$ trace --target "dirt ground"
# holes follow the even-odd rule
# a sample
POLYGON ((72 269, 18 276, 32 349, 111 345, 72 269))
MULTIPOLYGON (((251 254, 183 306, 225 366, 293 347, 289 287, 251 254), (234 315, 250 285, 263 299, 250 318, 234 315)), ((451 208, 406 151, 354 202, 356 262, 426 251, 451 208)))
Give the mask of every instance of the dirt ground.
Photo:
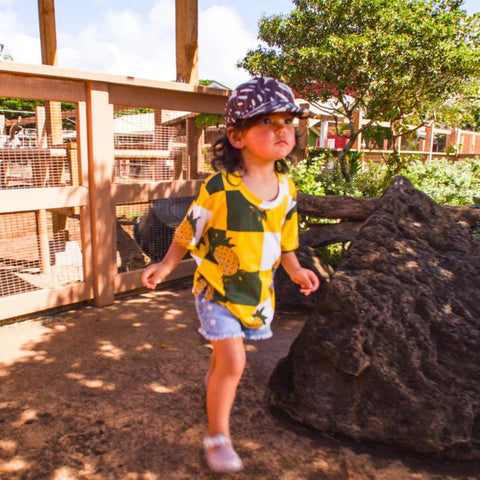
POLYGON ((399 451, 391 447, 361 443, 312 432, 269 410, 264 398, 268 378, 279 359, 286 355, 290 345, 301 329, 305 318, 300 315, 279 313, 274 323, 274 338, 268 341, 247 344, 248 366, 239 388, 232 418, 232 428, 235 445, 245 464, 245 470, 239 474, 221 476, 209 472, 203 461, 201 447, 206 421, 203 379, 209 361, 210 347, 196 332, 197 321, 188 282, 181 282, 153 292, 146 292, 123 298, 108 308, 85 307, 0 327, 0 480, 135 480, 235 478, 329 480, 472 480, 480 478, 480 462, 455 463, 399 451))

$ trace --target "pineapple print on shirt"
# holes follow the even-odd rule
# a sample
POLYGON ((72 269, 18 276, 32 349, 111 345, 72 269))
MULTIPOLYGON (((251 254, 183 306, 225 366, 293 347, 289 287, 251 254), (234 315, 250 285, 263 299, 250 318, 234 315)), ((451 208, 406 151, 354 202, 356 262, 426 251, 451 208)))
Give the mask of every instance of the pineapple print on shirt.
POLYGON ((188 214, 177 229, 175 236, 176 241, 190 250, 192 256, 197 264, 194 280, 193 292, 196 297, 203 292, 205 300, 217 302, 224 305, 248 328, 258 328, 271 322, 274 310, 273 271, 279 264, 281 253, 296 249, 298 245, 298 232, 296 206, 296 192, 293 183, 284 176, 279 174, 279 193, 277 198, 270 202, 263 202, 249 192, 238 175, 234 173, 219 172, 208 178, 202 186, 198 196, 189 209, 188 214))
POLYGON ((195 236, 196 230, 196 226, 198 219, 193 218, 193 214, 190 212, 181 223, 175 232, 174 239, 180 244, 185 246, 190 245, 192 241, 195 236))
POLYGON ((210 228, 207 233, 209 241, 210 249, 213 253, 213 258, 220 266, 224 275, 230 276, 235 274, 238 270, 239 266, 239 259, 237 254, 232 249, 231 239, 226 237, 226 231, 210 228))

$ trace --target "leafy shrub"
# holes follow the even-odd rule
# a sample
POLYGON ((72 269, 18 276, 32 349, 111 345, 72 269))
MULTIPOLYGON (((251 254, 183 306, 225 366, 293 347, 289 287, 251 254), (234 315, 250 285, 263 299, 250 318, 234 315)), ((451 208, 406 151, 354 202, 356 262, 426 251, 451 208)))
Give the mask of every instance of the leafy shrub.
POLYGON ((479 195, 480 189, 480 162, 478 158, 453 162, 448 159, 445 158, 441 159, 422 162, 417 161, 407 165, 404 174, 415 186, 429 196, 436 202, 440 204, 458 205, 472 205, 475 201, 474 197, 479 195))
MULTIPOLYGON (((345 181, 334 155, 326 151, 316 151, 316 157, 303 161, 292 167, 291 174, 299 192, 316 195, 378 196, 382 194, 386 180, 392 178, 392 167, 388 162, 384 164, 372 163, 360 165, 359 158, 355 157, 349 159, 349 171, 351 178, 350 182, 345 181)), ((477 205, 480 201, 478 197, 480 193, 480 160, 476 158, 452 162, 446 158, 423 162, 419 157, 411 156, 402 158, 401 174, 408 178, 416 188, 422 191, 439 204, 460 205, 477 205)), ((339 263, 349 245, 339 243, 316 249, 334 269, 339 263)), ((300 219, 300 228, 305 229, 314 224, 331 222, 331 220, 306 217, 300 219)), ((480 236, 480 231, 476 231, 473 236, 480 236)))
MULTIPOLYGON (((384 180, 390 176, 389 164, 368 163, 360 166, 358 158, 349 158, 351 181, 346 183, 335 157, 327 151, 319 151, 316 157, 300 162, 291 168, 292 177, 300 192, 315 195, 331 195, 376 196, 381 195, 383 191, 384 180)), ((473 205, 480 192, 480 162, 478 158, 454 161, 446 158, 442 158, 424 162, 417 157, 413 156, 403 159, 403 165, 400 173, 409 179, 417 189, 421 190, 439 204, 460 205, 473 205)))

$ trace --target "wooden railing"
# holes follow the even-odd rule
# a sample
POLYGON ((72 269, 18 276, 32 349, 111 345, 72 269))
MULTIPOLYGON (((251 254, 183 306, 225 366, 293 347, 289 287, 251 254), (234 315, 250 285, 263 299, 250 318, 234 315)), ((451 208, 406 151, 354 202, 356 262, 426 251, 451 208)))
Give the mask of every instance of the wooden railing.
MULTIPOLYGON (((186 141, 184 145, 184 167, 174 169, 170 177, 158 181, 119 183, 115 181, 115 162, 120 152, 115 152, 114 135, 114 105, 135 108, 147 108, 158 112, 162 110, 218 114, 223 114, 227 91, 174 83, 76 71, 47 66, 36 66, 5 62, 0 64, 0 97, 40 100, 46 103, 66 102, 75 104, 76 137, 74 162, 70 162, 70 181, 66 183, 56 179, 51 161, 53 149, 60 151, 65 160, 69 145, 50 144, 48 148, 0 149, 0 165, 6 171, 6 162, 30 162, 33 170, 37 161, 44 167, 40 183, 10 185, 7 180, 0 191, 0 240, 4 250, 0 254, 0 315, 0 320, 11 318, 78 302, 90 301, 99 306, 112 304, 117 293, 141 288, 140 269, 118 273, 116 257, 117 239, 116 206, 123 204, 147 203, 160 198, 194 195, 197 191, 202 174, 199 161, 202 155, 199 128, 192 120, 187 120, 186 141), (81 273, 74 281, 45 287, 40 282, 54 267, 51 258, 53 254, 51 244, 61 231, 62 218, 73 213, 79 218, 80 230, 78 242, 81 253, 81 273), (11 246, 22 241, 13 221, 27 213, 36 221, 31 226, 36 236, 35 262, 14 255, 11 246), (9 288, 7 282, 13 278, 16 286, 29 284, 29 288, 9 288)), ((177 278, 192 273, 192 261, 184 261, 171 278, 177 278)))

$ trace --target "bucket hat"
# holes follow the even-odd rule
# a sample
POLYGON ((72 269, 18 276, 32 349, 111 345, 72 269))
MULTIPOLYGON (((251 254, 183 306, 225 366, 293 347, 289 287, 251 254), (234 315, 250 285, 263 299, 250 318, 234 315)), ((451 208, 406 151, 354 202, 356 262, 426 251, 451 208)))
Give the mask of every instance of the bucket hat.
POLYGON ((259 115, 280 112, 289 112, 298 117, 304 118, 309 115, 309 110, 296 105, 293 92, 287 85, 275 79, 268 77, 256 77, 240 85, 233 91, 226 104, 226 126, 234 125, 239 120, 244 120, 259 115))

